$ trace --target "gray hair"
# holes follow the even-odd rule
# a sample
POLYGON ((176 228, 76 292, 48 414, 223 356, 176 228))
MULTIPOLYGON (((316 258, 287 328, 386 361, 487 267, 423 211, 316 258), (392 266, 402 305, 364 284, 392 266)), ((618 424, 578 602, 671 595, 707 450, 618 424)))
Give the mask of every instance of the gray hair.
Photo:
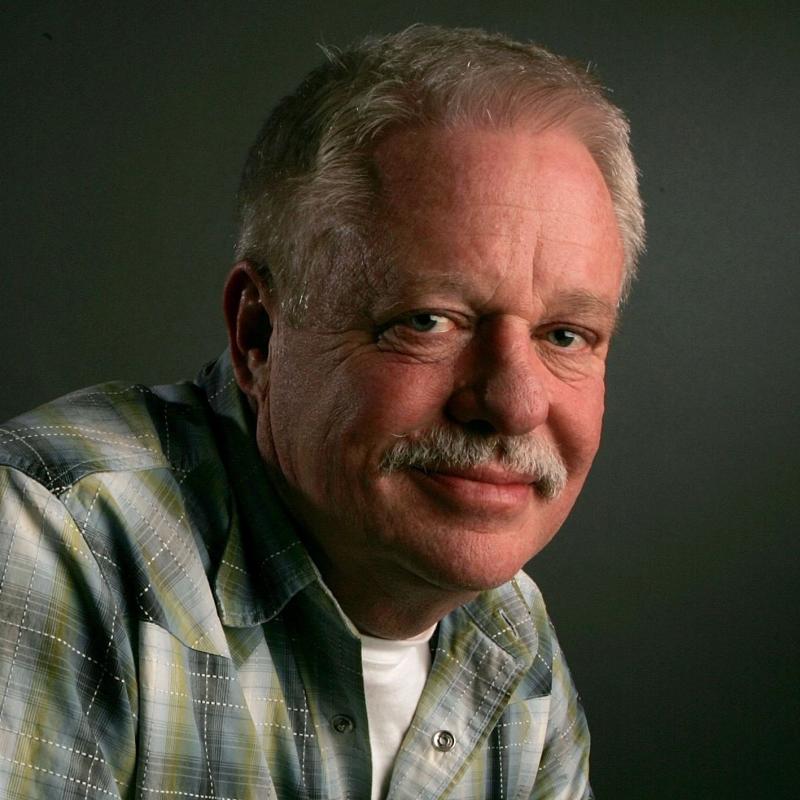
POLYGON ((425 471, 438 471, 444 468, 467 468, 497 460, 508 468, 524 475, 536 476, 533 482, 540 495, 546 500, 552 500, 558 497, 567 485, 567 468, 556 448, 546 440, 534 433, 515 436, 508 436, 497 434, 483 435, 456 428, 436 427, 419 435, 399 437, 398 441, 383 454, 380 468, 387 473, 407 468, 413 468, 425 471))
POLYGON ((313 274, 319 269, 336 270, 346 263, 364 263, 375 256, 368 232, 380 194, 380 179, 371 156, 380 140, 398 128, 475 126, 499 129, 523 123, 537 131, 558 125, 571 129, 587 147, 602 173, 612 199, 624 249, 623 298, 629 290, 644 243, 644 221, 635 163, 629 147, 629 127, 624 113, 607 99, 604 89, 586 68, 537 46, 479 30, 415 25, 395 35, 367 39, 344 51, 323 48, 328 60, 309 74, 294 93, 284 98, 269 116, 246 160, 239 192, 239 233, 235 257, 253 262, 263 277, 278 291, 284 311, 297 320, 306 309, 313 274))

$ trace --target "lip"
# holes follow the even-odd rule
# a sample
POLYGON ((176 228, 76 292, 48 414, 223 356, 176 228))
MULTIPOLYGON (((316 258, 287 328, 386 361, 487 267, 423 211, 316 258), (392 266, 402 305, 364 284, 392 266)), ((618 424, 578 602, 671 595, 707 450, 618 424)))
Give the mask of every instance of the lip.
POLYGON ((517 512, 527 507, 535 495, 532 476, 518 473, 490 464, 466 468, 444 468, 435 471, 409 470, 411 474, 419 485, 439 502, 458 512, 482 515, 490 515, 517 512))
POLYGON ((464 468, 445 467, 426 473, 433 476, 452 477, 475 482, 500 486, 523 485, 530 486, 536 481, 535 476, 525 474, 509 470, 497 464, 487 463, 464 468))

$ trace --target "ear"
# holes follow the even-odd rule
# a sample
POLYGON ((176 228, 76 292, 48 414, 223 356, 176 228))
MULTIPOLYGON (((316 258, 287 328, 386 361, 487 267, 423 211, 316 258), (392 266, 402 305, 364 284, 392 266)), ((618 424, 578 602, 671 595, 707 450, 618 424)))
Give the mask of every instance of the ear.
POLYGON ((226 281, 223 298, 223 305, 234 372, 238 385, 254 404, 258 404, 266 391, 269 373, 269 349, 274 317, 277 307, 273 293, 251 263, 243 260, 234 265, 226 281))

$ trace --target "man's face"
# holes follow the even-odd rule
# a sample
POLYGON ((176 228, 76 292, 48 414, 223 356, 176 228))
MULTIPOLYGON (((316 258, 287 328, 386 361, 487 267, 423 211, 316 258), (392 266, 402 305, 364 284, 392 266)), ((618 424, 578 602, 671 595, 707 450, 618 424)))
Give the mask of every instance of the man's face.
POLYGON ((273 319, 268 384, 258 408, 258 445, 265 460, 280 472, 324 573, 349 573, 402 582, 403 576, 450 590, 480 590, 508 579, 552 538, 573 505, 598 447, 603 409, 605 363, 621 283, 622 247, 609 194, 598 169, 583 145, 564 130, 533 134, 521 129, 496 132, 463 129, 400 131, 381 143, 375 155, 384 191, 378 229, 388 232, 392 256, 356 275, 329 279, 316 295, 324 300, 298 328, 287 325, 280 315, 273 319), (438 429, 475 438, 533 436, 554 448, 567 471, 564 489, 554 498, 544 498, 530 469, 510 468, 495 453, 485 465, 466 467, 442 463, 422 469, 409 466, 387 471, 385 456, 402 442, 413 442, 438 429))

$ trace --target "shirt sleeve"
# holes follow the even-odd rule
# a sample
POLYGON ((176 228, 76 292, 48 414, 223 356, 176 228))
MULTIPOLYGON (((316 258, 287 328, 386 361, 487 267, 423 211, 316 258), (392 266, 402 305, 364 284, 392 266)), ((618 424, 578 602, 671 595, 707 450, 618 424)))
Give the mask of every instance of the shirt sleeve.
POLYGON ((549 721, 539 769, 531 800, 593 800, 594 796, 589 783, 589 762, 590 736, 585 715, 563 654, 551 625, 553 643, 552 684, 549 721))
POLYGON ((133 793, 136 750, 136 688, 134 662, 124 615, 102 574, 112 561, 106 554, 102 559, 90 549, 80 522, 73 519, 60 500, 38 483, 17 470, 0 468, 0 796, 9 800, 50 800, 54 798, 121 798, 133 793))

